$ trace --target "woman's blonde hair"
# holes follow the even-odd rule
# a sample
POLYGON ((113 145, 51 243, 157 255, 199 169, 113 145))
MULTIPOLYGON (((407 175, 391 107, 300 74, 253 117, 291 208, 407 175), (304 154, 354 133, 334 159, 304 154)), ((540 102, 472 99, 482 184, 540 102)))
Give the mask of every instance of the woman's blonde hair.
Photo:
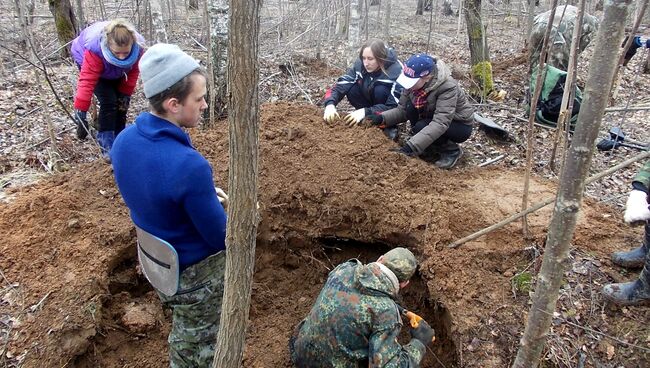
POLYGON ((111 43, 120 47, 129 46, 136 42, 135 30, 134 26, 125 19, 121 18, 113 20, 106 26, 104 30, 106 35, 107 42, 111 43))
POLYGON ((387 60, 388 54, 388 50, 385 44, 382 40, 374 38, 376 39, 370 39, 363 44, 359 50, 359 59, 363 60, 363 52, 366 48, 370 48, 373 55, 378 61, 379 66, 382 72, 386 73, 385 64, 387 60))

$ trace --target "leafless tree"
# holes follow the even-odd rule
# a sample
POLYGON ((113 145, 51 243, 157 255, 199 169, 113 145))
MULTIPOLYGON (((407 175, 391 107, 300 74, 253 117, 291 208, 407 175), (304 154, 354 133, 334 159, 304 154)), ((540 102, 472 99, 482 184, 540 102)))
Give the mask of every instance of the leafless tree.
POLYGON ((238 73, 228 73, 229 97, 229 174, 230 206, 226 240, 227 248, 225 286, 220 326, 213 366, 215 368, 233 368, 241 366, 243 354, 246 328, 248 321, 252 279, 254 268, 256 236, 259 219, 257 212, 259 129, 259 100, 258 96, 259 70, 258 56, 259 50, 259 16, 262 0, 230 0, 230 19, 228 49, 228 69, 238 73))
POLYGON ((209 44, 209 65, 211 80, 211 89, 209 94, 210 100, 210 121, 211 123, 227 114, 226 110, 227 88, 228 24, 228 0, 209 0, 208 5, 209 27, 210 31, 209 44))
POLYGON ((542 267, 538 276, 532 304, 525 329, 513 368, 534 368, 538 366, 544 345, 551 323, 564 273, 567 265, 570 243, 574 233, 578 213, 580 209, 585 185, 585 178, 588 172, 593 154, 593 143, 597 136, 607 102, 609 87, 612 82, 612 78, 617 59, 617 54, 622 37, 624 24, 620 19, 626 19, 631 0, 613 0, 606 3, 604 18, 599 30, 585 88, 585 96, 569 152, 566 157, 562 172, 553 215, 547 237, 542 267))
POLYGON ((167 42, 167 34, 164 21, 162 9, 162 5, 161 0, 149 0, 152 25, 153 39, 151 40, 155 43, 163 42, 167 42))
POLYGON ((465 15, 467 26, 471 59, 472 76, 478 88, 473 89, 472 94, 484 97, 488 95, 493 89, 492 66, 490 60, 487 38, 487 34, 481 18, 481 0, 467 0, 465 15))
POLYGON ((360 44, 360 24, 361 24, 359 8, 359 0, 350 0, 350 16, 348 38, 348 46, 349 50, 348 55, 348 63, 349 65, 354 58, 354 54, 356 50, 360 44))
MULTIPOLYGON (((50 11, 53 15, 57 34, 59 41, 62 46, 67 44, 75 38, 78 30, 72 6, 69 0, 49 0, 48 2, 50 11)), ((69 56, 69 47, 67 47, 62 49, 63 56, 69 56)))

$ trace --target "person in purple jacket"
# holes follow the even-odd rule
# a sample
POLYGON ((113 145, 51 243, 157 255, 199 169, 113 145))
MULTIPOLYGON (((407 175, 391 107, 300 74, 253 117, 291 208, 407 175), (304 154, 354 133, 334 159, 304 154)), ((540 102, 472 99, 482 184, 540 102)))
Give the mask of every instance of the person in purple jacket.
POLYGON ((167 242, 177 253, 180 272, 180 280, 177 293, 171 296, 158 292, 163 304, 172 309, 172 327, 168 340, 171 367, 209 367, 214 354, 214 348, 220 320, 225 262, 226 212, 221 202, 226 203, 227 197, 219 188, 215 188, 210 163, 192 146, 189 135, 182 129, 197 126, 206 107, 206 74, 197 61, 174 45, 156 44, 145 52, 140 62, 145 97, 149 100, 150 111, 141 113, 131 125, 118 135, 110 152, 115 180, 133 221, 138 228, 167 242))
POLYGON ((90 106, 93 93, 97 98, 100 106, 98 115, 99 125, 97 140, 102 150, 102 154, 106 158, 115 138, 125 127, 130 99, 136 86, 139 73, 138 62, 143 52, 145 41, 143 37, 135 31, 134 27, 124 19, 118 19, 111 21, 97 22, 84 29, 72 43, 71 49, 73 58, 80 70, 74 102, 74 116, 77 127, 77 137, 84 140, 88 134, 87 112, 90 106))

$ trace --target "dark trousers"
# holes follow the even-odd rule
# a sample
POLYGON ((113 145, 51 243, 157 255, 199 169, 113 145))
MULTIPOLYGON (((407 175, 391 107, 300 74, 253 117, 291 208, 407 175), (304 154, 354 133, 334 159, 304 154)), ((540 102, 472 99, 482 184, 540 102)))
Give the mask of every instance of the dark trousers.
POLYGON ((355 83, 350 89, 347 94, 348 102, 356 109, 365 108, 375 105, 371 101, 367 99, 365 95, 363 94, 361 86, 359 84, 355 83))
MULTIPOLYGON (((443 146, 449 142, 460 143, 465 142, 471 135, 473 128, 471 125, 456 121, 452 121, 447 130, 436 140, 432 144, 432 146, 443 146)), ((408 101, 406 108, 407 117, 411 124, 411 132, 413 136, 418 133, 432 122, 432 118, 420 118, 419 112, 412 103, 411 101, 408 101)))
POLYGON ((94 90, 94 94, 97 98, 99 102, 98 123, 99 121, 99 132, 108 131, 114 131, 116 135, 124 129, 126 123, 127 113, 126 108, 118 106, 118 97, 121 95, 118 90, 120 80, 110 80, 100 78, 97 83, 94 90))

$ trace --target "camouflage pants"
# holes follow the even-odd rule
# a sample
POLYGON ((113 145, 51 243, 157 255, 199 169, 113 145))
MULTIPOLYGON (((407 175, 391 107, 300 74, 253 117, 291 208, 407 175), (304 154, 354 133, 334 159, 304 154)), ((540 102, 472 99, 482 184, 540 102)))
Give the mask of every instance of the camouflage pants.
POLYGON ((164 305, 172 310, 172 328, 168 338, 170 366, 174 368, 197 368, 210 367, 213 359, 215 342, 219 327, 224 284, 226 251, 222 251, 184 270, 181 275, 179 290, 193 290, 170 297, 160 293, 158 294, 164 305))

